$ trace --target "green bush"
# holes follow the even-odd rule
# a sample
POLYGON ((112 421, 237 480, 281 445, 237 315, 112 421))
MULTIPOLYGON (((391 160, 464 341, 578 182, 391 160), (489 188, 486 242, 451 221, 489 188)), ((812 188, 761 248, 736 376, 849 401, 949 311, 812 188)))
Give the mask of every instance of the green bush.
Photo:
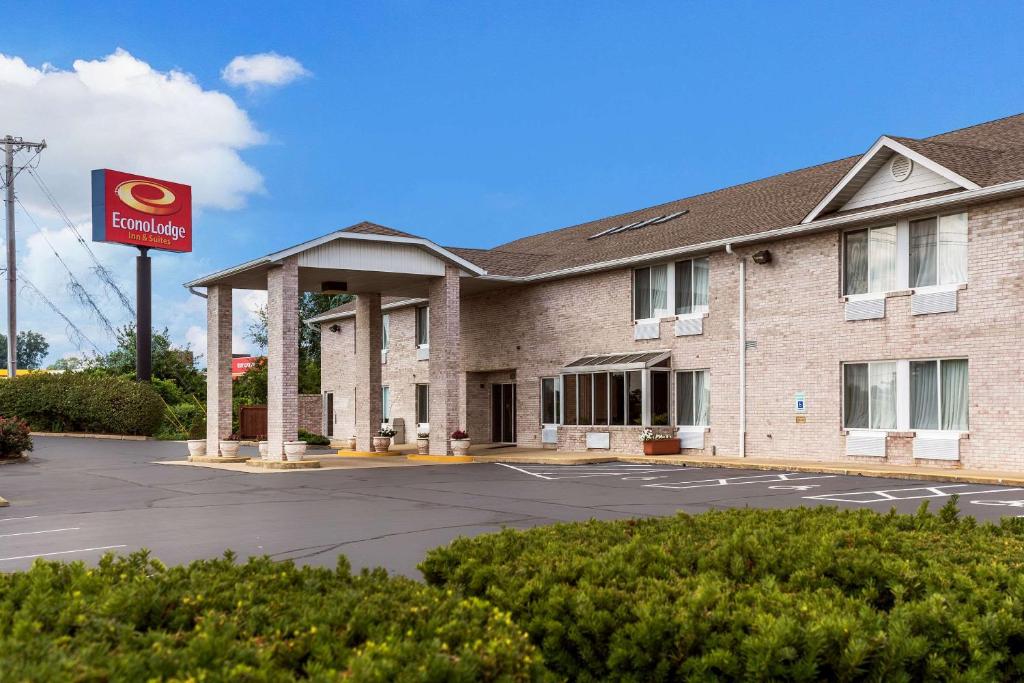
POLYGON ((16 415, 27 421, 33 430, 124 434, 133 435, 152 435, 159 427, 164 417, 164 406, 157 392, 148 384, 131 381, 124 378, 92 373, 40 374, 19 377, 0 383, 0 415, 16 415))
POLYGON ((0 458, 9 458, 19 456, 25 452, 33 449, 29 426, 25 421, 15 417, 8 418, 0 417, 0 458))
MULTIPOLYGON (((192 424, 198 419, 203 419, 203 407, 191 401, 186 401, 181 403, 171 404, 165 409, 163 421, 160 427, 154 436, 158 439, 165 440, 182 440, 189 439, 192 424)), ((205 436, 205 424, 202 430, 205 436)))
POLYGON ((476 598, 465 599, 403 578, 390 578, 383 569, 353 576, 343 556, 336 570, 295 566, 259 558, 238 565, 231 556, 169 569, 141 552, 123 558, 105 557, 94 570, 84 565, 37 561, 29 571, 0 576, 0 679, 14 681, 141 681, 152 680, 235 681, 346 680, 369 681, 528 681, 549 677, 536 650, 505 613, 476 598))
POLYGON ((330 443, 330 439, 322 435, 314 434, 302 429, 298 429, 298 439, 305 442, 307 445, 320 446, 328 446, 330 443))
POLYGON ((999 526, 976 524, 972 518, 957 519, 954 504, 933 517, 923 509, 917 516, 879 515, 869 511, 845 512, 821 508, 778 511, 736 510, 670 518, 565 524, 459 540, 431 552, 421 567, 429 583, 489 601, 508 612, 542 650, 548 668, 572 680, 774 680, 895 681, 928 680, 1003 681, 1024 679, 1024 520, 1010 519, 999 526))

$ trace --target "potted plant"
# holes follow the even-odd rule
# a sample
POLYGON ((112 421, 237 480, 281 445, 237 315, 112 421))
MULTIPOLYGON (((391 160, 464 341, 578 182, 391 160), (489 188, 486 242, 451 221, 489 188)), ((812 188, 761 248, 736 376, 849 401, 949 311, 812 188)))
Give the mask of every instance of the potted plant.
POLYGON ((257 442, 258 452, 261 459, 266 459, 269 451, 269 441, 265 440, 261 440, 257 442))
POLYGON ((416 441, 417 453, 421 455, 425 455, 429 453, 429 432, 418 432, 416 441))
POLYGON ((450 443, 453 454, 458 456, 465 455, 468 451, 470 444, 469 436, 467 431, 460 429, 451 433, 451 439, 450 443))
POLYGON ((295 462, 303 460, 307 445, 305 441, 298 440, 296 441, 285 441, 283 445, 284 447, 284 454, 287 461, 291 462, 295 462))
POLYGON ((220 441, 220 455, 223 457, 237 457, 240 444, 240 438, 238 433, 232 433, 227 438, 220 441))
POLYGON ((388 452, 392 438, 396 432, 390 425, 382 425, 377 436, 374 437, 372 441, 374 452, 383 453, 388 452))
POLYGON ((646 427, 641 434, 641 441, 643 441, 644 455, 668 455, 679 454, 681 450, 681 446, 680 439, 672 434, 660 433, 646 427))
POLYGON ((206 428, 205 421, 201 415, 197 414, 193 419, 189 428, 187 444, 190 456, 204 456, 206 453, 206 445, 205 432, 206 428))

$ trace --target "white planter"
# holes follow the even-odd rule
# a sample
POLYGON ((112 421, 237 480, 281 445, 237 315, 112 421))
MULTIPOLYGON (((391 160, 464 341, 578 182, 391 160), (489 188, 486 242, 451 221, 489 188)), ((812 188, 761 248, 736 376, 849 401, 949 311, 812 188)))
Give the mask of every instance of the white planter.
POLYGON ((357 447, 357 437, 353 436, 347 440, 347 449, 351 451, 355 451, 357 447))
POLYGON ((223 440, 220 443, 220 455, 223 457, 235 457, 237 456, 240 445, 239 441, 223 440))
POLYGON ((200 439, 198 440, 188 440, 187 443, 189 454, 191 456, 204 456, 206 453, 206 439, 200 439))
POLYGON ((429 438, 417 438, 416 442, 417 446, 417 453, 421 455, 425 455, 429 454, 429 438))
POLYGON ((450 443, 453 454, 459 456, 466 455, 470 446, 470 439, 451 439, 450 443))
POLYGON ((303 460, 304 452, 305 454, 307 444, 302 441, 289 441, 284 443, 284 448, 286 460, 294 462, 303 460))
POLYGON ((391 442, 391 437, 376 436, 372 438, 373 452, 384 453, 388 452, 391 442))
POLYGON ((259 441, 257 445, 260 458, 266 459, 269 451, 269 441, 259 441))

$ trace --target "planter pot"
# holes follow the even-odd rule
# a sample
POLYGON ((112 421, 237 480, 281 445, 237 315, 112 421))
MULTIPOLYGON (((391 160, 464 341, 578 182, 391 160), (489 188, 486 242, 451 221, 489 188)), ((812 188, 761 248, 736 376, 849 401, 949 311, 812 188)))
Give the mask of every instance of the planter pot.
POLYGON ((429 438, 417 438, 416 442, 417 448, 417 453, 421 455, 425 455, 429 454, 429 438))
POLYGON ((354 435, 347 440, 347 450, 355 451, 357 447, 357 439, 354 435))
POLYGON ((237 456, 240 445, 239 441, 222 440, 220 443, 220 455, 223 457, 235 457, 237 456))
POLYGON ((466 455, 470 446, 470 439, 452 439, 450 443, 453 454, 459 456, 466 455))
POLYGON ((302 441, 289 441, 284 443, 284 448, 285 456, 287 461, 300 461, 302 460, 306 450, 306 443, 302 441))
POLYGON ((373 452, 386 453, 389 449, 391 441, 391 437, 383 437, 377 436, 372 439, 373 452))
POLYGON ((666 439, 643 442, 644 452, 645 455, 672 455, 681 453, 681 442, 677 437, 672 439, 666 439))
POLYGON ((266 459, 269 451, 269 441, 259 441, 257 445, 259 455, 262 459, 266 459))
POLYGON ((199 440, 188 440, 187 442, 189 454, 191 456, 205 456, 206 452, 206 439, 201 439, 199 440))

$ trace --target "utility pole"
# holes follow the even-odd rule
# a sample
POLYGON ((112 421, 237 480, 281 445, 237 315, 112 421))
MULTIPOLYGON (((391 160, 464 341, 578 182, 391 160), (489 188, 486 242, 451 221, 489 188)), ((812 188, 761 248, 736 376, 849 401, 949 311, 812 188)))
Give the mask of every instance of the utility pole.
POLYGON ((14 165, 14 154, 24 149, 35 149, 40 151, 46 147, 46 142, 26 142, 20 138, 8 135, 4 137, 5 156, 4 179, 5 189, 7 265, 6 269, 7 285, 7 376, 9 380, 16 376, 17 366, 17 357, 16 294, 17 290, 16 269, 15 210, 14 204, 15 200, 14 181, 17 174, 14 165))

